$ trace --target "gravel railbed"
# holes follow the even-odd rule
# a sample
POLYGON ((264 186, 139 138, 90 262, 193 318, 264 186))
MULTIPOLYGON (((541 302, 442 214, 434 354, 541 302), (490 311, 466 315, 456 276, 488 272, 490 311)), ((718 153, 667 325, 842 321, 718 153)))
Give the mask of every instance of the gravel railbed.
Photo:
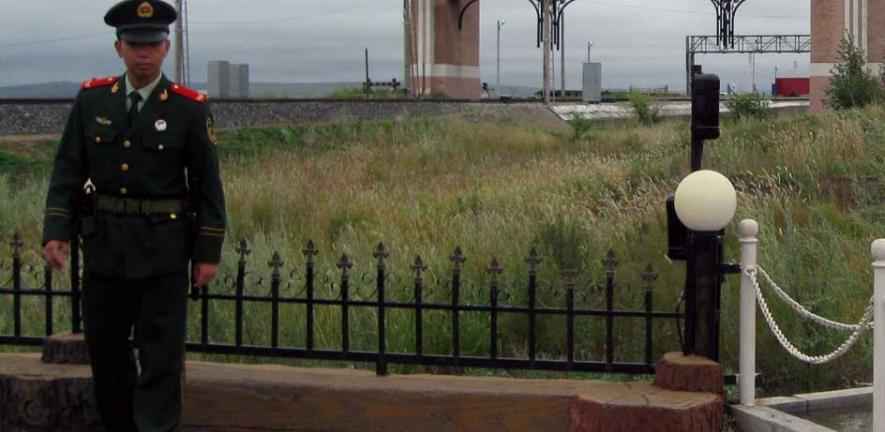
MULTIPOLYGON (((342 119, 375 120, 407 116, 418 117, 460 114, 482 121, 495 121, 508 119, 516 122, 533 121, 554 124, 559 122, 555 115, 541 103, 523 103, 501 104, 444 102, 302 101, 221 101, 211 102, 217 128, 224 129, 271 125, 315 123, 335 121, 342 119)), ((72 102, 68 101, 42 102, 0 103, 0 136, 34 135, 41 134, 60 134, 63 130, 72 102)))

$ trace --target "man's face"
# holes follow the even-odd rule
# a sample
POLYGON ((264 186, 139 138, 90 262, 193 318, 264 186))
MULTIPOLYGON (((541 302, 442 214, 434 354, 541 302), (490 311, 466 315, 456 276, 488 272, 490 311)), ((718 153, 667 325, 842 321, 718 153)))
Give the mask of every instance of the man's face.
POLYGON ((114 44, 119 57, 123 59, 133 84, 147 84, 157 77, 160 72, 163 62, 169 50, 171 43, 167 40, 149 43, 130 42, 123 40, 119 40, 114 44))

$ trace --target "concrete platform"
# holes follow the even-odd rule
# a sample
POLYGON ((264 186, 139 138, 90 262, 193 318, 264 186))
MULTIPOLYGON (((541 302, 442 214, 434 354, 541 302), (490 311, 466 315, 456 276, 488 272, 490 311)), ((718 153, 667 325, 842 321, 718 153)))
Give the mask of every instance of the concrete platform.
MULTIPOLYGON (((629 103, 621 102, 619 103, 584 104, 565 103, 552 105, 550 109, 563 120, 569 121, 576 116, 589 120, 612 120, 617 119, 624 120, 634 118, 633 111, 629 103)), ((666 101, 656 103, 662 117, 682 117, 691 115, 691 101, 666 101)), ((771 109, 777 112, 807 112, 809 101, 774 101, 769 104, 771 109)), ((729 114, 730 110, 721 102, 719 110, 721 114, 729 114)))
MULTIPOLYGON (((416 375, 375 376, 374 372, 342 369, 308 369, 269 365, 252 365, 188 362, 184 422, 185 430, 314 431, 666 431, 720 431, 722 427, 723 400, 716 394, 664 390, 646 382, 617 382, 558 380, 534 380, 416 375)), ((89 366, 41 363, 39 354, 0 354, 0 382, 22 387, 19 382, 44 383, 46 388, 67 388, 58 382, 82 382, 89 379, 89 366)), ((9 400, 15 395, 0 388, 0 406, 25 406, 21 401, 9 400)), ((30 405, 42 406, 40 412, 52 418, 55 407, 38 400, 30 405)), ((10 428, 0 418, 0 429, 10 428)))
POLYGON ((832 429, 797 416, 813 411, 836 410, 850 407, 869 406, 872 410, 872 387, 795 395, 783 397, 774 397, 757 400, 755 406, 745 406, 737 404, 728 407, 735 417, 739 431, 746 432, 762 431, 767 432, 837 432, 832 429))

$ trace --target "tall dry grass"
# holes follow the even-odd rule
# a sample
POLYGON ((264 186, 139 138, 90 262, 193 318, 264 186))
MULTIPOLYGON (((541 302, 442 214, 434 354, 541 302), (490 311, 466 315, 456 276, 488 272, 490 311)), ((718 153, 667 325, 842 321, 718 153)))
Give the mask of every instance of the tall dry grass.
MULTIPOLYGON (((450 253, 459 245, 465 253, 466 301, 483 302, 487 296, 485 267, 494 256, 504 264, 503 286, 515 303, 524 300, 527 249, 536 245, 545 258, 541 272, 546 288, 541 301, 561 305, 559 270, 573 265, 583 269, 580 286, 589 293, 602 276, 601 258, 611 248, 620 256, 618 304, 631 309, 640 306, 641 271, 650 263, 661 273, 654 296, 659 309, 673 310, 684 281, 684 264, 667 260, 664 200, 688 171, 689 140, 686 121, 671 121, 650 127, 617 123, 566 136, 520 123, 486 124, 459 118, 437 119, 402 118, 378 123, 339 121, 328 125, 241 130, 223 135, 220 147, 230 226, 221 270, 229 276, 236 270, 235 243, 242 239, 250 244, 250 293, 267 294, 268 262, 275 251, 283 255, 286 294, 297 292, 305 259, 300 251, 308 239, 320 247, 319 266, 327 295, 334 295, 335 261, 344 252, 355 261, 357 295, 370 296, 373 248, 382 240, 392 252, 388 263, 396 285, 407 286, 412 276, 408 267, 418 254, 427 264, 431 300, 446 301, 450 253)), ((752 217, 762 224, 759 260, 789 292, 817 312, 842 321, 858 320, 871 293, 869 242, 885 235, 882 198, 885 156, 885 109, 872 107, 862 111, 724 124, 721 140, 708 142, 704 165, 730 176, 739 192, 738 220, 752 217)), ((770 393, 838 387, 869 379, 872 350, 868 338, 831 368, 809 368, 788 357, 759 321, 760 385, 770 393)), ((0 178, 0 191, 10 198, 0 201, 0 236, 19 230, 32 247, 39 239, 39 218, 46 182, 44 174, 27 181, 0 178)), ((787 334, 808 351, 819 353, 835 347, 843 336, 811 327, 778 305, 773 308, 787 334)), ((723 288, 722 357, 726 368, 733 371, 737 360, 737 278, 731 277, 723 288)), ((488 319, 483 316, 464 316, 461 336, 464 354, 484 355, 487 351, 488 319)), ((388 320, 391 351, 409 351, 413 344, 413 315, 393 312, 388 320)), ((427 314, 425 341, 429 352, 447 352, 451 337, 447 314, 427 314)), ((579 357, 600 359, 603 329, 599 320, 579 320, 579 357)), ((563 356, 564 321, 552 318, 539 322, 539 339, 545 357, 563 356)), ((507 318, 502 325, 502 351, 512 356, 525 354, 527 337, 525 319, 507 318)), ((355 311, 351 318, 354 349, 375 349, 375 317, 372 311, 355 311)), ((246 338, 249 343, 269 342, 269 307, 257 306, 247 309, 246 338)), ((233 307, 213 302, 210 325, 213 341, 233 341, 233 307)), ((318 346, 334 348, 340 339, 340 316, 335 309, 318 311, 318 346)), ((303 307, 285 307, 281 337, 290 345, 304 344, 303 307)), ((639 331, 618 323, 618 360, 640 361, 639 331)), ((657 352, 679 348, 672 322, 656 325, 657 352)), ((727 230, 727 260, 738 260, 735 226, 727 230)), ((212 290, 231 290, 223 278, 212 290)), ((197 338, 196 319, 191 319, 191 338, 197 338)), ((8 315, 4 314, 0 330, 8 331, 8 315)), ((8 313, 8 303, 0 305, 0 314, 8 313)), ((392 293, 409 300, 406 291, 392 293)))

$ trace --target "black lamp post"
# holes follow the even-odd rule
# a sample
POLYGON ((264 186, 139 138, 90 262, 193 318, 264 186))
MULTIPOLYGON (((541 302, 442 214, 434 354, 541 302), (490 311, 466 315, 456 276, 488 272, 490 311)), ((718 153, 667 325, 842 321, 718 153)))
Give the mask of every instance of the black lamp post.
POLYGON ((667 198, 669 255, 672 259, 686 260, 684 353, 700 355, 718 361, 719 316, 721 279, 724 267, 722 263, 723 245, 722 231, 732 218, 736 208, 736 195, 733 186, 729 180, 715 171, 701 170, 704 140, 719 138, 719 94, 720 82, 718 76, 703 74, 697 67, 692 86, 692 125, 691 174, 681 182, 675 194, 667 198))

